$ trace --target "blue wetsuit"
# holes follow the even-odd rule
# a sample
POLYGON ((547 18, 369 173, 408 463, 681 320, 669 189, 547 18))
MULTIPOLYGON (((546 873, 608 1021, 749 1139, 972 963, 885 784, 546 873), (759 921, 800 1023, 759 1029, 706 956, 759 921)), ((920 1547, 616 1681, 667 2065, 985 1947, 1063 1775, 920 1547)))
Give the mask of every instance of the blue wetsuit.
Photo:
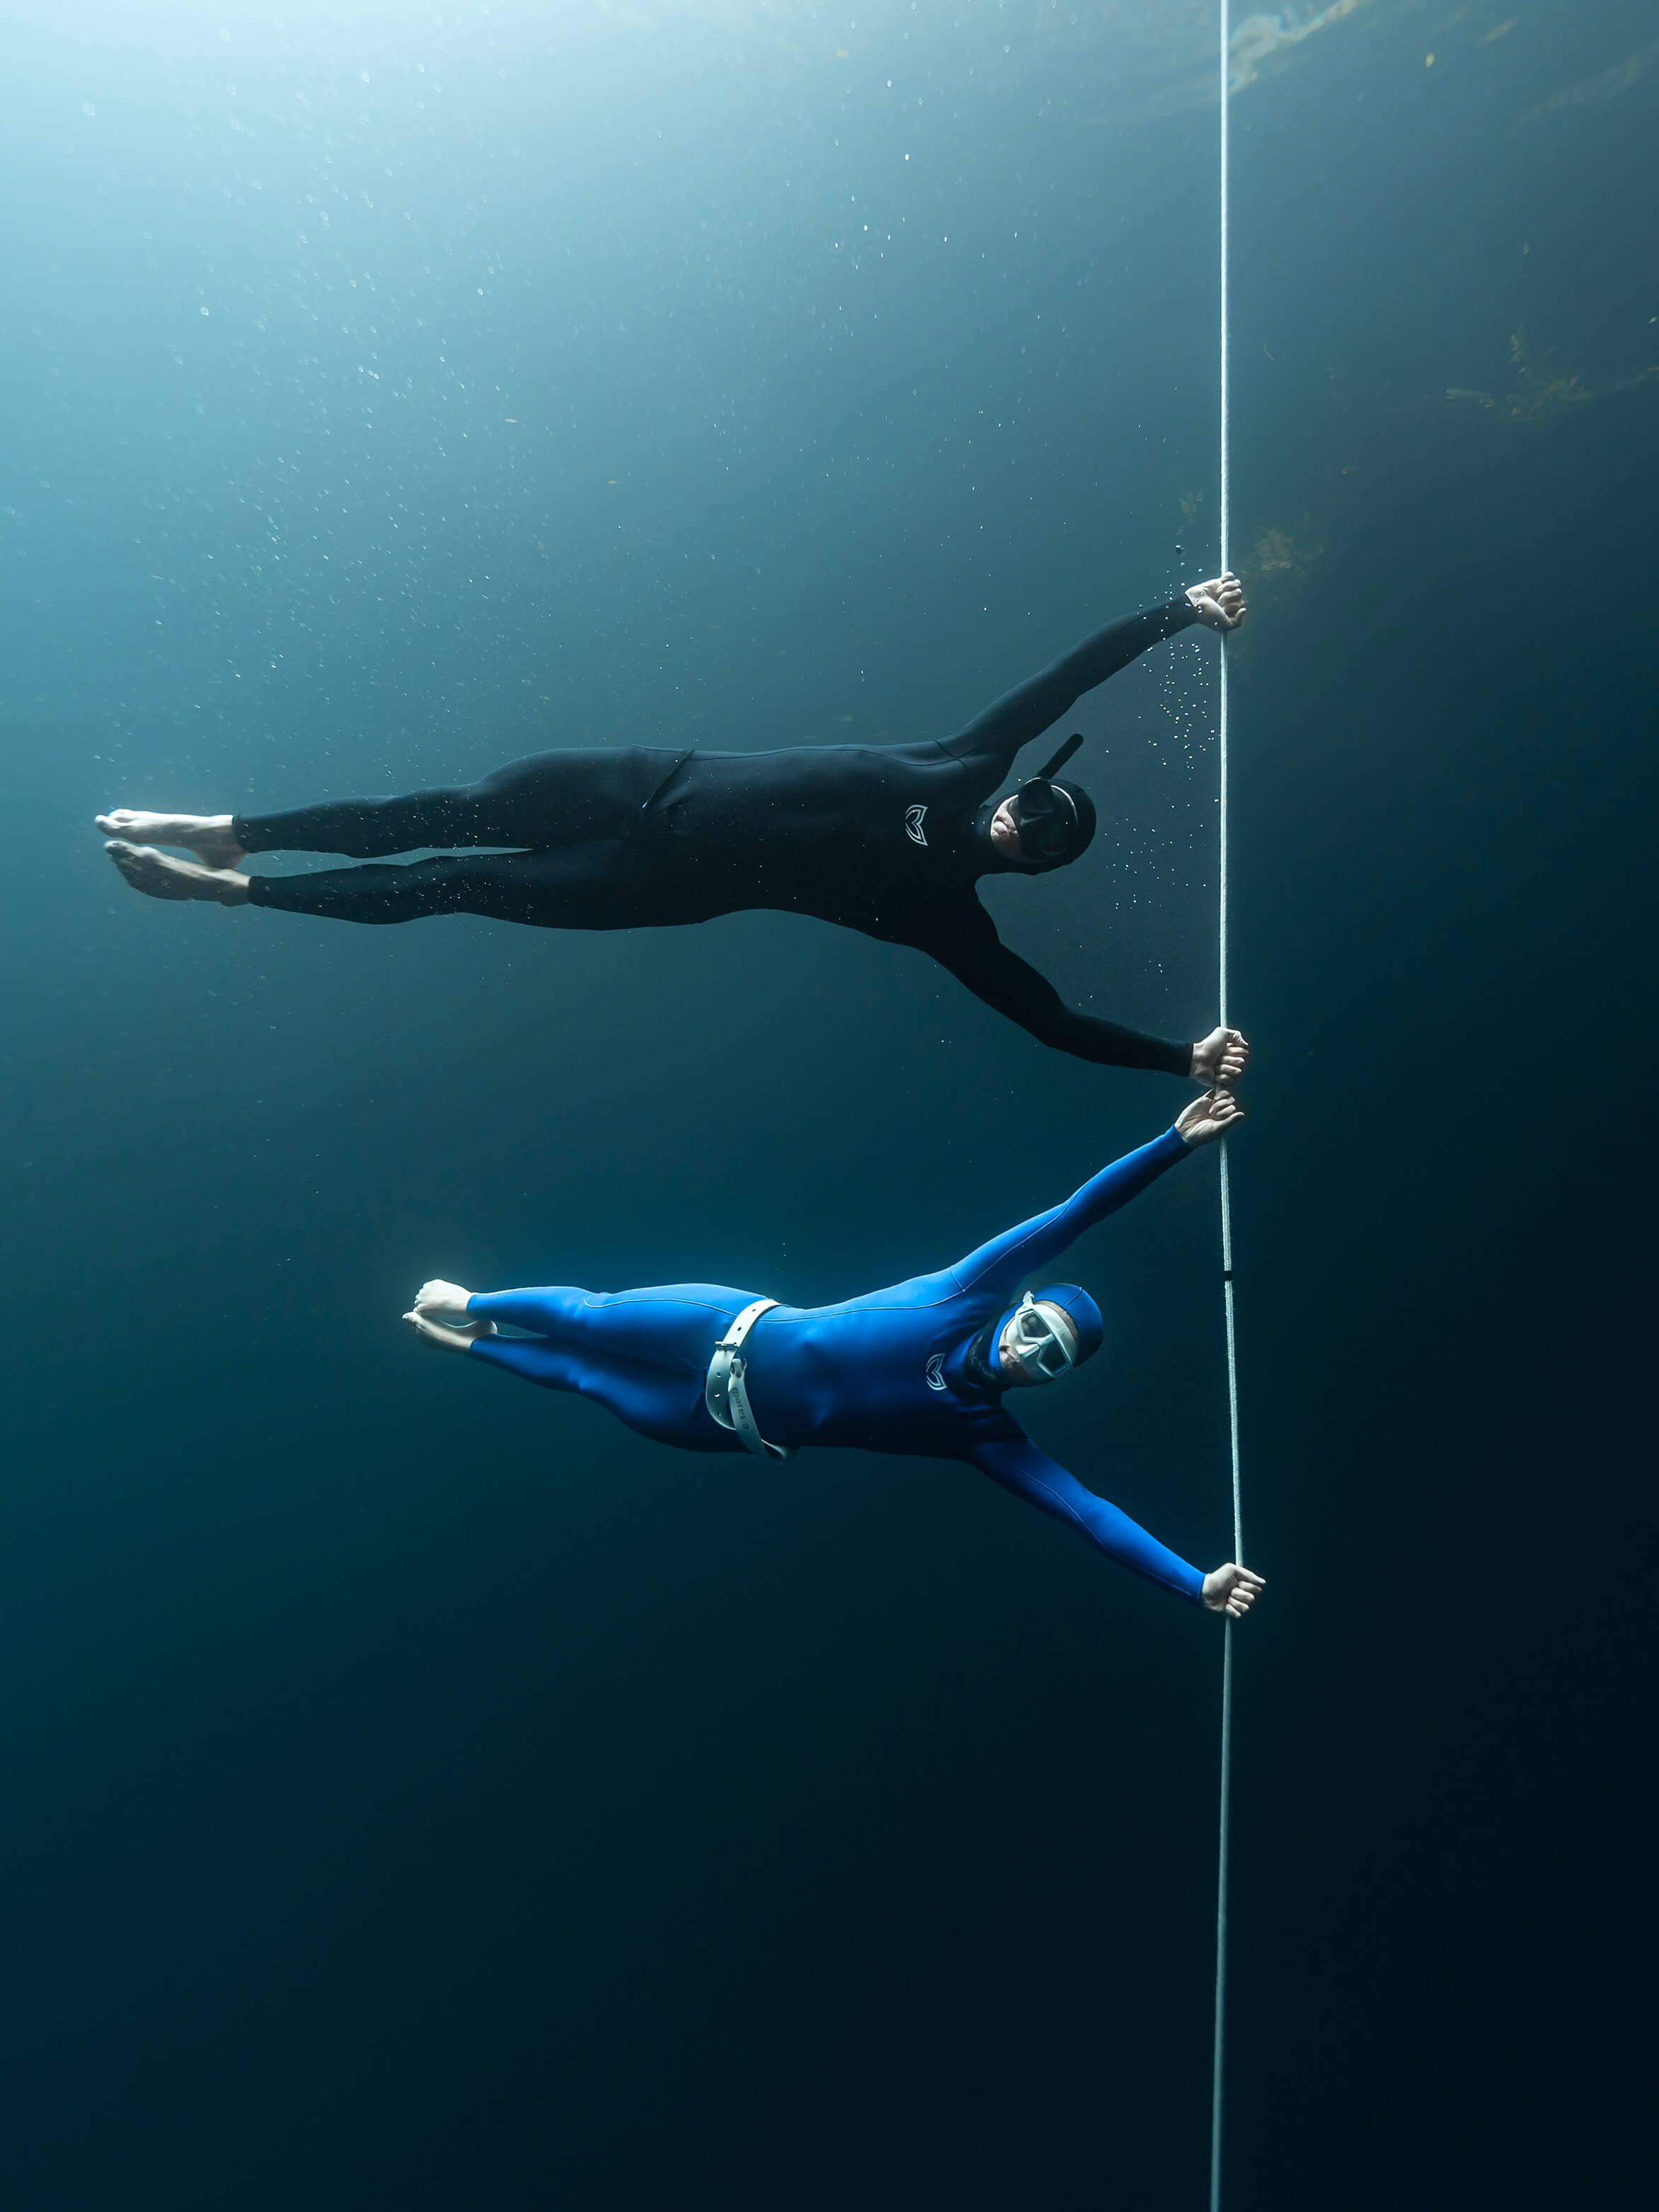
MULTIPOLYGON (((1036 1448, 1006 1409, 1002 1390, 978 1377, 968 1354, 975 1337, 1012 1302, 1021 1282, 1188 1153, 1174 1128, 1093 1176, 1069 1200, 1005 1231, 951 1267, 834 1305, 803 1310, 779 1304, 759 1317, 744 1346, 749 1398, 762 1435, 779 1445, 836 1445, 966 1461, 1023 1498, 1075 1526, 1115 1559, 1195 1601, 1204 1577, 1036 1448)), ((714 1422, 703 1401, 711 1354, 733 1319, 757 1293, 699 1283, 601 1294, 559 1286, 474 1295, 469 1314, 533 1332, 535 1340, 480 1337, 470 1354, 544 1386, 589 1396, 638 1432, 665 1443, 702 1451, 743 1450, 739 1438, 714 1422)))

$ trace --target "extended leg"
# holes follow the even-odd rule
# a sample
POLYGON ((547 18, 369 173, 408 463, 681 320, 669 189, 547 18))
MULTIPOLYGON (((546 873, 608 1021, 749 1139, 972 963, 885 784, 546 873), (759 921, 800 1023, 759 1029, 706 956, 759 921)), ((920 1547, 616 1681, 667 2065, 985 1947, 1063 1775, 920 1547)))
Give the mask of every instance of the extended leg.
POLYGON ((711 1421, 703 1401, 703 1385, 712 1350, 731 1319, 750 1299, 743 1291, 711 1285, 673 1285, 611 1295, 559 1285, 473 1296, 459 1285, 439 1279, 424 1284, 406 1320, 428 1340, 457 1351, 469 1351, 540 1386, 586 1395, 638 1432, 685 1449, 741 1449, 741 1442, 711 1421), (496 1322, 536 1332, 532 1339, 506 1340, 494 1334, 496 1322))
POLYGON ((686 756, 650 748, 568 748, 526 757, 467 786, 431 789, 403 795, 333 801, 282 812, 233 817, 234 837, 246 852, 312 851, 374 859, 423 848, 548 848, 629 836, 641 811, 686 756))
POLYGON ((565 749, 526 757, 469 785, 385 797, 339 800, 267 815, 191 815, 120 808, 95 817, 105 836, 152 845, 184 847, 211 870, 234 868, 247 852, 313 851, 374 859, 424 848, 542 848, 630 835, 639 815, 689 755, 648 748, 565 749))
POLYGON ((283 876, 215 870, 116 839, 106 847, 112 860, 132 887, 155 897, 246 904, 364 924, 393 924, 445 914, 470 914, 536 927, 601 930, 688 924, 724 909, 718 893, 700 881, 695 870, 677 869, 652 840, 605 839, 549 851, 467 853, 401 864, 376 864, 283 876))
POLYGON ((246 878, 247 896, 255 906, 364 924, 395 924, 439 915, 464 913, 546 927, 611 929, 700 919, 697 911, 680 911, 665 886, 653 883, 647 848, 620 840, 605 840, 549 852, 461 854, 404 864, 377 864, 283 876, 261 874, 246 878))
POLYGON ((704 1404, 702 1376, 676 1373, 664 1368, 544 1340, 506 1340, 494 1335, 477 1338, 470 1347, 470 1355, 545 1388, 578 1394, 598 1404, 637 1433, 681 1449, 743 1452, 742 1440, 712 1420, 704 1404))
POLYGON ((523 1328, 584 1353, 643 1363, 702 1381, 714 1347, 730 1322, 756 1294, 725 1286, 696 1284, 660 1286, 606 1295, 562 1285, 471 1296, 465 1305, 465 1317, 523 1328))

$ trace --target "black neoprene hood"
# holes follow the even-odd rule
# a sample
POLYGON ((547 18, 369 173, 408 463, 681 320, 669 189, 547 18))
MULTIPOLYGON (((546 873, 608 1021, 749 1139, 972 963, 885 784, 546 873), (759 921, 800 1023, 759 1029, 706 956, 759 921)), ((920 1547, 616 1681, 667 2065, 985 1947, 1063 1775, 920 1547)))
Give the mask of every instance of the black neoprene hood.
POLYGON ((990 824, 1003 800, 997 798, 985 803, 977 812, 974 825, 975 837, 985 849, 988 864, 982 872, 1011 872, 1038 876, 1068 865, 1083 855, 1095 837, 1097 823, 1096 809, 1086 791, 1066 780, 1055 780, 1055 788, 1067 793, 1078 811, 1078 836, 1073 848, 1051 860, 1026 858, 1022 847, 1019 857, 1012 857, 998 848, 991 838, 990 824))

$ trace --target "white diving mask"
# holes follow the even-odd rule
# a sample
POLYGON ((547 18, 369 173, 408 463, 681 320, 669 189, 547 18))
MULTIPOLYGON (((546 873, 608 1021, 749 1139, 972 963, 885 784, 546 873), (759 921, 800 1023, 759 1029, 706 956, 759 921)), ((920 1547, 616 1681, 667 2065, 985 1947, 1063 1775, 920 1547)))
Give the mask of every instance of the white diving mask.
POLYGON ((1041 1308, 1029 1291, 1001 1333, 1029 1376, 1044 1381, 1056 1379, 1076 1364, 1079 1340, 1068 1318, 1056 1308, 1041 1308))

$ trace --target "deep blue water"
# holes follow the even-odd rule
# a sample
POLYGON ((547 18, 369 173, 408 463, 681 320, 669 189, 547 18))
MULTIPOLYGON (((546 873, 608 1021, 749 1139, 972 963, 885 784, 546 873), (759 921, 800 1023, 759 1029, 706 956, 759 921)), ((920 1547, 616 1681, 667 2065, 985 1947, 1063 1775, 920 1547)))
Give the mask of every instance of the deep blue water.
MULTIPOLYGON (((418 1280, 750 1283, 806 1303, 939 1264, 1165 1124, 1182 1086, 1048 1054, 915 956, 777 915, 605 938, 444 921, 383 931, 137 900, 111 872, 90 817, 111 804, 249 808, 468 776, 544 744, 900 740, 945 730, 1091 626, 1216 563, 1216 116, 1209 10, 1156 7, 194 8, 14 11, 0 109, 8 248, 1 677, 12 805, 3 939, 7 1474, 0 1492, 0 1830, 5 1861, 0 2155, 17 2207, 1199 2204, 1206 2170, 1219 1634, 960 1468, 819 1453, 779 1470, 671 1455, 571 1403, 419 1352, 397 1320, 418 1280)), ((1638 4, 1372 5, 1252 19, 1234 106, 1234 546, 1254 613, 1234 647, 1234 1009, 1257 1047, 1235 1169, 1249 1549, 1271 1589, 1240 1635, 1227 2188, 1238 2208, 1613 2203, 1644 2171, 1641 1922, 1653 1459, 1646 1390, 1655 635, 1648 548, 1659 425, 1654 19, 1638 4)), ((1079 711, 1103 835, 1069 877, 993 888, 999 923, 1072 999, 1164 1033, 1200 1034, 1214 1008, 1214 640, 1188 634, 1079 711)), ((1039 1439, 1191 1557, 1229 1548, 1214 1167, 1206 1160, 1079 1248, 1109 1323, 1105 1355, 1030 1413, 1039 1439)))

